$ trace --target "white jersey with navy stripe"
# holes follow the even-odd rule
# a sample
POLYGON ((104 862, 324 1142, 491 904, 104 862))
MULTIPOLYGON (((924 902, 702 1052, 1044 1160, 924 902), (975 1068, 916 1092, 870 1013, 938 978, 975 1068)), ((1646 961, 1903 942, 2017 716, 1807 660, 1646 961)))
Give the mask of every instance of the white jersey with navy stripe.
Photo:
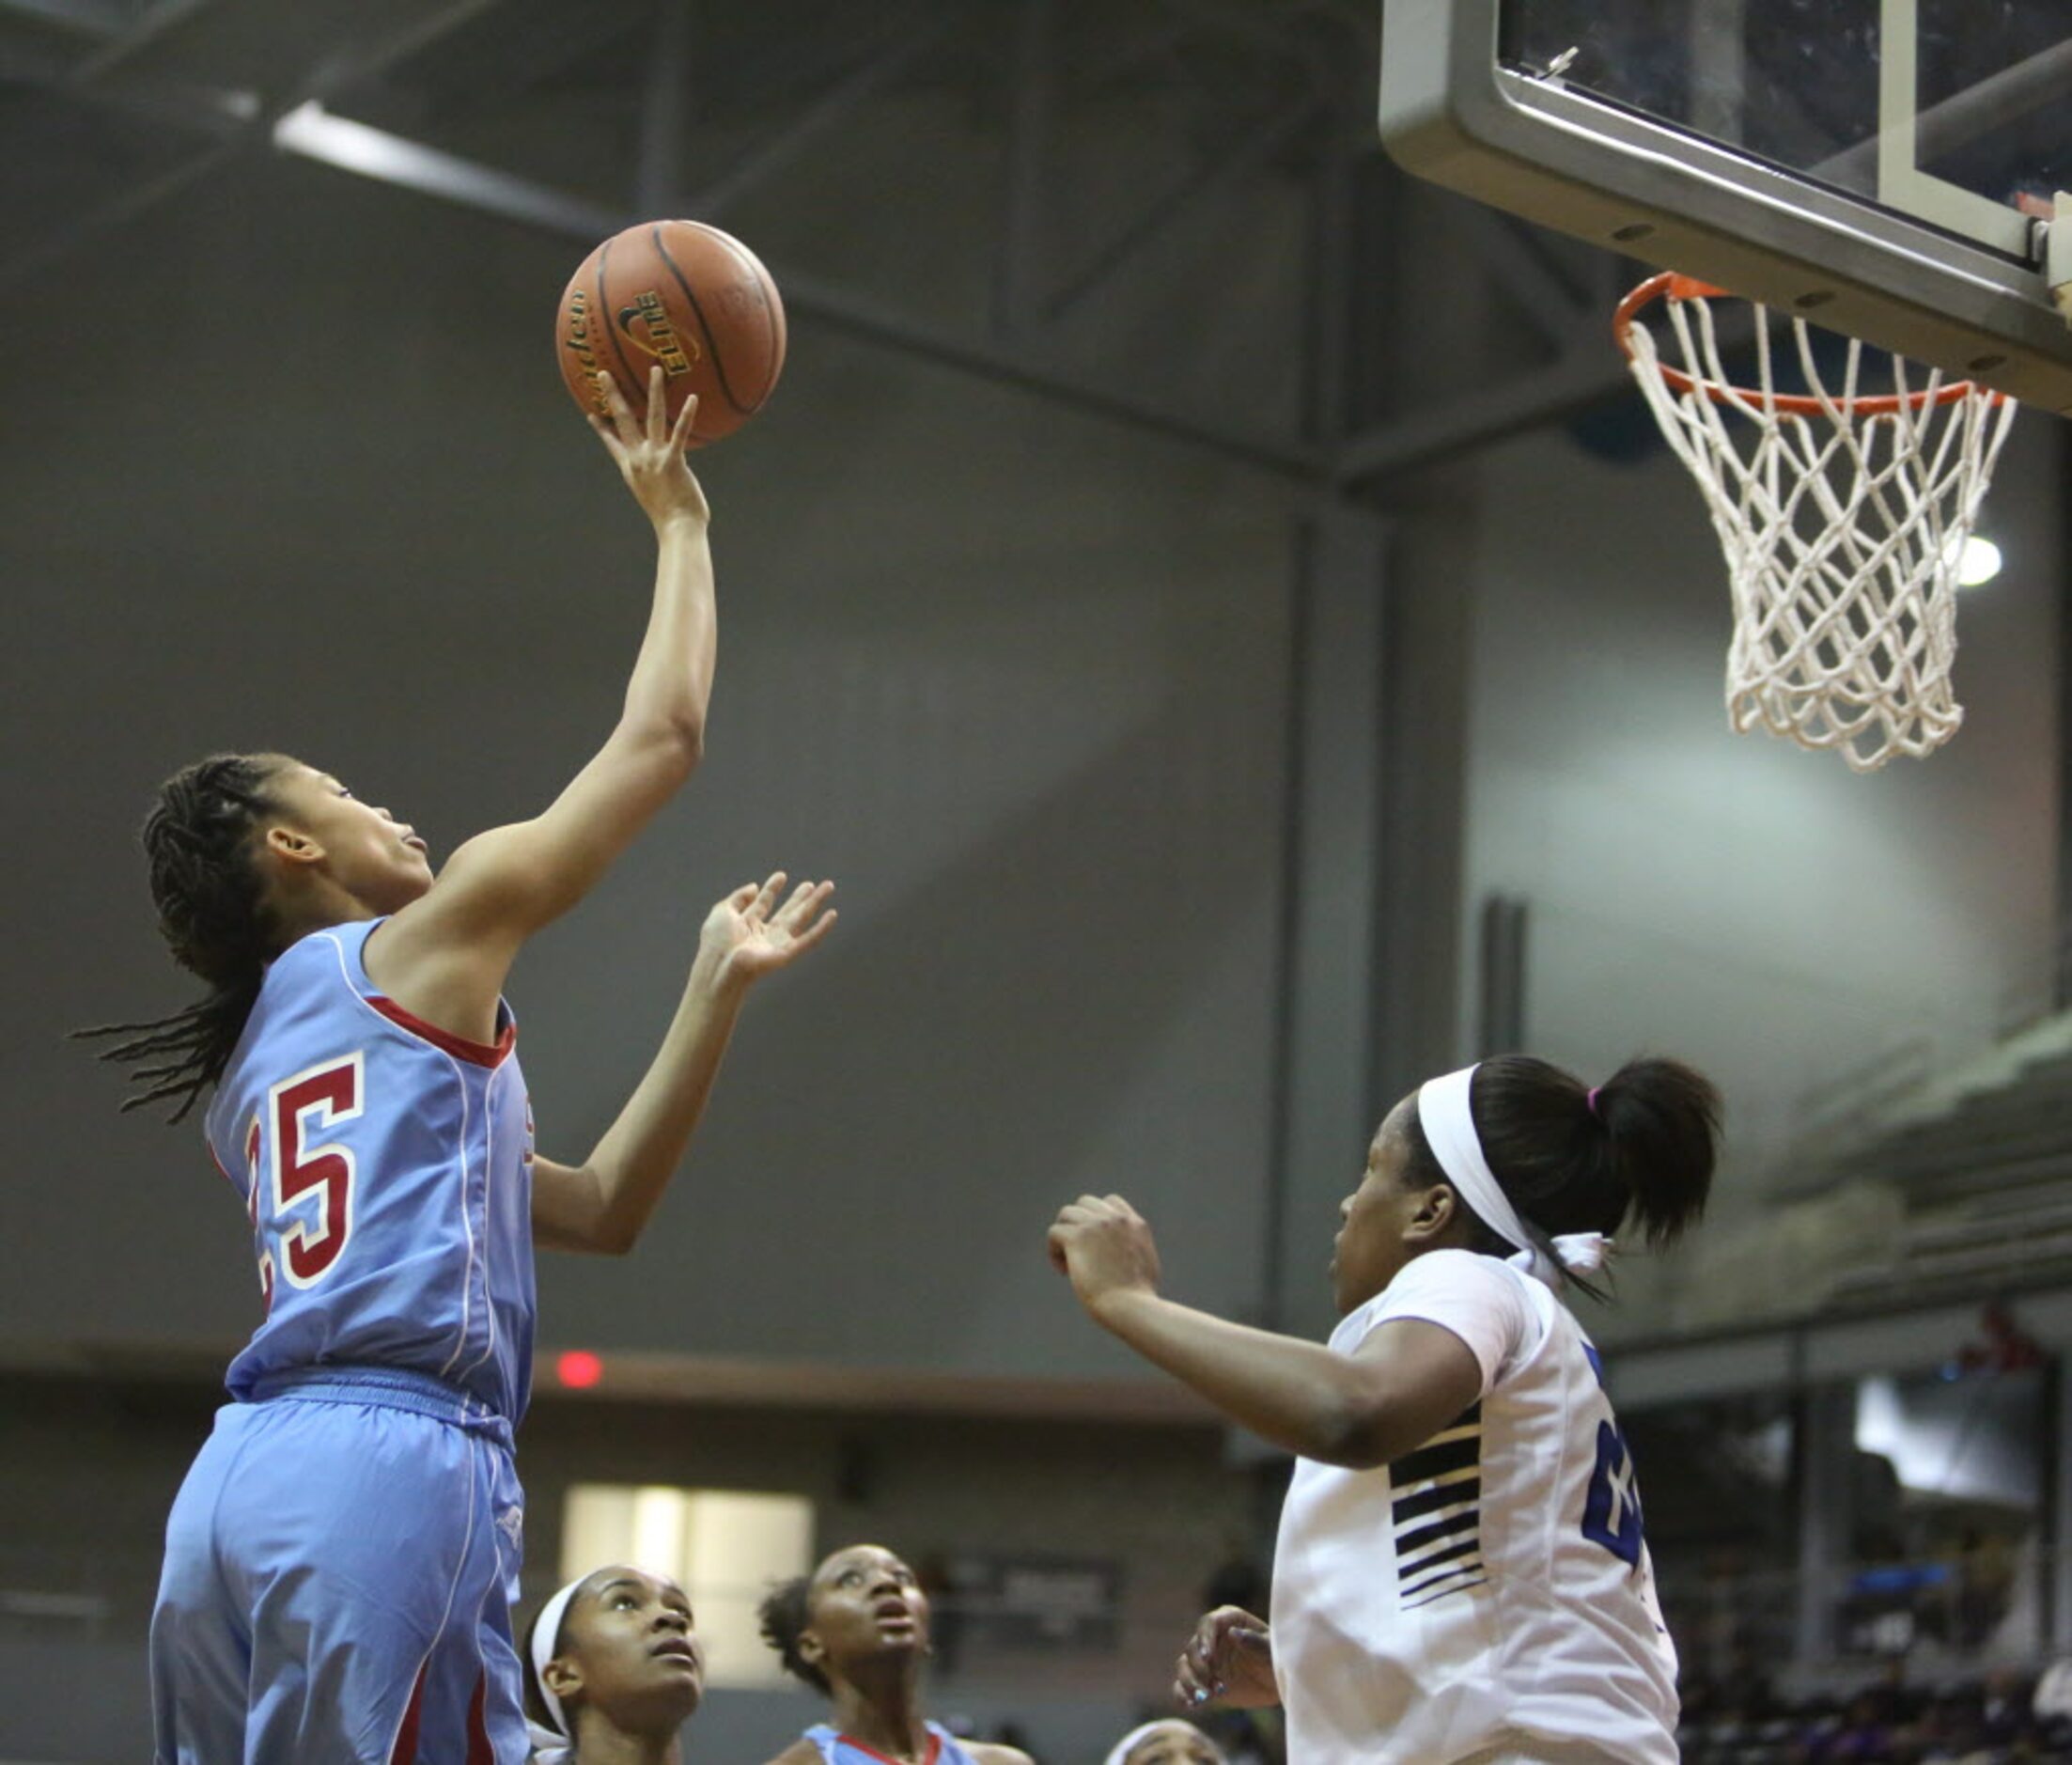
POLYGON ((382 995, 365 973, 361 949, 382 920, 337 925, 304 936, 274 960, 207 1115, 210 1148, 245 1201, 267 1314, 226 1377, 232 1394, 246 1398, 268 1376, 316 1365, 393 1367, 428 1375, 463 1391, 515 1425, 528 1397, 536 1299, 530 1206, 531 1124, 509 1010, 500 1005, 498 1042, 480 1045, 429 1025, 382 995))
POLYGON ((1675 1652, 1660 1619, 1630 1459, 1603 1389, 1597 1354, 1574 1318, 1545 1285, 1495 1257, 1444 1249, 1416 1257, 1383 1291, 1341 1320, 1330 1347, 1349 1356, 1382 1321, 1417 1318, 1450 1329, 1474 1352, 1484 1374, 1481 1399, 1453 1426, 1388 1467, 1358 1472, 1299 1460, 1282 1517, 1273 1580, 1271 1629, 1291 1758, 1308 1765, 1446 1765, 1494 1748, 1572 1750, 1640 1765, 1675 1765, 1675 1652))

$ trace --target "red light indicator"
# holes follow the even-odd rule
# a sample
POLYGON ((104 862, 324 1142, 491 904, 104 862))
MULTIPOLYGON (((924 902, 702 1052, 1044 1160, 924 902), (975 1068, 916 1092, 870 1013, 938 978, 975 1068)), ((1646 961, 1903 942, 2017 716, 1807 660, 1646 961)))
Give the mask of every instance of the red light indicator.
POLYGON ((598 1385, 602 1376, 602 1362, 597 1354, 584 1351, 569 1351, 559 1354, 556 1363, 556 1372, 560 1383, 566 1388, 584 1389, 598 1385))

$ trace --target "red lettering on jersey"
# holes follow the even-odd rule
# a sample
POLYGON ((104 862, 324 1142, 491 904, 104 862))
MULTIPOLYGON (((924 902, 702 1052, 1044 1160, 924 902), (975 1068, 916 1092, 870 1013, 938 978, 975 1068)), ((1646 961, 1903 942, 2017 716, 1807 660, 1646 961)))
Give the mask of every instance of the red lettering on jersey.
POLYGON ((271 1087, 270 1112, 274 1131, 271 1161, 274 1213, 283 1215, 292 1203, 314 1192, 319 1203, 313 1226, 303 1216, 280 1230, 284 1274, 293 1287, 311 1287, 337 1261, 351 1234, 356 1168, 351 1149, 341 1144, 309 1144, 311 1136, 359 1116, 363 1110, 364 1057, 360 1052, 306 1070, 271 1087))

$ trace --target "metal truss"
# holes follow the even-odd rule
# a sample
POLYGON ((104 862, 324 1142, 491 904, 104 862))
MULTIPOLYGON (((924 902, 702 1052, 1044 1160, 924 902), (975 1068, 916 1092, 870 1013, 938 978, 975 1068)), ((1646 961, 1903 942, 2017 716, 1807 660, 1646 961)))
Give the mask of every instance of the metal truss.
MULTIPOLYGON (((1371 147, 1372 23, 1364 7, 1317 0, 1258 8, 1242 0, 941 0, 827 15, 875 25, 718 167, 686 186, 700 125, 700 47, 711 0, 651 0, 600 8, 584 22, 631 33, 640 124, 622 204, 566 190, 350 115, 409 79, 415 59, 478 21, 537 0, 298 0, 304 23, 320 27, 289 74, 261 90, 238 76, 279 55, 276 0, 0 0, 0 98, 8 87, 164 129, 178 139, 148 176, 81 204, 63 225, 0 255, 0 287, 14 283, 249 153, 270 148, 585 242, 661 211, 721 220, 745 197, 834 146, 842 127, 874 101, 918 78, 964 83, 998 134, 1001 170, 987 310, 955 330, 913 316, 800 264, 771 264, 795 318, 942 367, 1003 383, 1326 493, 1369 500, 1403 476, 1606 397, 1625 384, 1623 366, 1603 342, 1602 277, 1553 255, 1564 247, 1468 203, 1444 208, 1446 229, 1507 295, 1554 361, 1495 385, 1345 433, 1353 325, 1369 303, 1352 286, 1350 163, 1371 147), (1301 419, 1282 434, 1259 434, 1073 364, 1061 327, 1090 302, 1161 299, 1129 270, 1192 216, 1268 168, 1308 184, 1311 243, 1296 310, 1261 328, 1302 342, 1301 419), (1155 89, 1186 148, 1178 164, 1103 234, 1061 250, 1058 179, 1089 111, 1155 89)), ((597 32, 521 28, 507 56, 526 55, 537 79, 595 47, 597 32)))

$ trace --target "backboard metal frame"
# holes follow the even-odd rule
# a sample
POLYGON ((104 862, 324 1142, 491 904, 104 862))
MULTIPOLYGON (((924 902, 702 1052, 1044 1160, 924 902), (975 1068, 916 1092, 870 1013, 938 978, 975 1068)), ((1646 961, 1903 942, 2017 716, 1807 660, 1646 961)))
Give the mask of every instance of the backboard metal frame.
POLYGON ((1661 267, 1691 275, 2064 414, 2072 412, 2072 331, 2053 308, 2042 269, 2043 225, 1917 169, 1912 111, 1914 0, 1880 0, 1888 41, 1904 40, 1906 53, 1881 56, 1877 186, 1882 197, 1914 202, 1935 215, 1934 226, 1566 86, 1557 74, 1533 77, 1497 64, 1501 0, 1384 0, 1379 125, 1384 148, 1408 171, 1483 202, 1661 267))

